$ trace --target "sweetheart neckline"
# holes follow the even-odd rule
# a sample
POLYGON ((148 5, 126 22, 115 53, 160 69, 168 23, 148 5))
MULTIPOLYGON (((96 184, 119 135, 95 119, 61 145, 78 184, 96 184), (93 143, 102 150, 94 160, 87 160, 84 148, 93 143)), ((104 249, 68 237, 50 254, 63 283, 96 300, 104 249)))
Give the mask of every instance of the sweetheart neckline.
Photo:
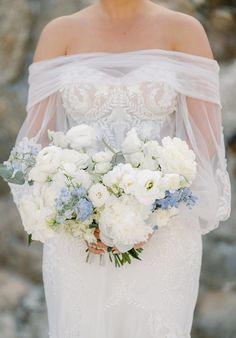
POLYGON ((83 52, 74 53, 74 54, 61 55, 47 59, 39 61, 33 62, 32 61, 31 66, 34 65, 50 62, 57 60, 70 59, 86 56, 101 55, 108 55, 112 57, 130 54, 141 53, 139 54, 153 52, 161 54, 179 55, 188 58, 194 58, 207 62, 212 63, 218 66, 219 66, 219 64, 217 60, 203 56, 193 54, 181 51, 171 50, 162 49, 158 48, 152 48, 148 49, 140 49, 128 51, 119 52, 105 51, 83 52))

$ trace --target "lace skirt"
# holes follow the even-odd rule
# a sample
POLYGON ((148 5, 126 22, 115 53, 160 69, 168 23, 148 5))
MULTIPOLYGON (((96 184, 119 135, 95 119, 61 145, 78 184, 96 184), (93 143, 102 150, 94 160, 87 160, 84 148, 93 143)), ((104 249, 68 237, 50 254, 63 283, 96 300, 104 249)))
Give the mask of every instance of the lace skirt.
POLYGON ((145 246, 141 255, 142 261, 135 260, 117 269, 109 260, 108 254, 104 254, 103 266, 99 264, 99 255, 93 255, 94 259, 90 263, 86 263, 85 243, 68 235, 63 234, 57 235, 44 244, 43 259, 43 279, 48 311, 49 333, 49 338, 189 338, 198 293, 202 254, 202 240, 198 220, 179 214, 165 227, 158 230, 145 246))

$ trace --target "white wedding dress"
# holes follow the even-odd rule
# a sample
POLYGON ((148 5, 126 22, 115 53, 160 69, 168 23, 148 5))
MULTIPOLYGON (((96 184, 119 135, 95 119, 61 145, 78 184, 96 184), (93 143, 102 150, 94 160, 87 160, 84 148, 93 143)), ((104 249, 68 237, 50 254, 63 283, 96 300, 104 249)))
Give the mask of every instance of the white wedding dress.
MULTIPOLYGON (((189 338, 198 293, 202 254, 202 235, 216 228, 221 220, 228 219, 230 212, 230 184, 226 166, 219 92, 218 63, 214 60, 179 52, 152 49, 119 53, 97 52, 58 57, 50 60, 35 63, 30 66, 28 113, 17 139, 17 143, 24 135, 35 136, 43 144, 47 144, 46 133, 47 128, 65 131, 77 124, 86 123, 94 126, 111 147, 119 149, 125 134, 130 128, 135 126, 140 136, 158 140, 167 135, 180 137, 186 140, 196 153, 198 164, 198 175, 192 189, 198 197, 198 204, 192 209, 182 208, 180 213, 165 227, 158 230, 150 240, 145 244, 140 261, 133 259, 131 264, 117 268, 109 261, 108 254, 104 254, 101 264, 98 255, 92 255, 88 264, 86 260, 86 244, 80 240, 69 235, 58 234, 44 243, 43 256, 43 276, 48 312, 50 338, 189 338)), ((15 200, 17 204, 22 194, 12 189, 15 200)))

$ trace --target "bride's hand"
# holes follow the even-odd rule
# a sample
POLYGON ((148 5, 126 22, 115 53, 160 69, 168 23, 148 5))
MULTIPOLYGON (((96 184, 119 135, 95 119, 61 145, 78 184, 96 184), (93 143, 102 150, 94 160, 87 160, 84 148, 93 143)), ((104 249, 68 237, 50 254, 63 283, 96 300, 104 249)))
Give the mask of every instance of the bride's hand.
POLYGON ((97 243, 94 243, 88 244, 86 241, 89 251, 96 254, 104 254, 107 250, 108 246, 100 240, 99 235, 99 229, 96 228, 94 232, 94 234, 97 239, 97 243))
MULTIPOLYGON (((147 241, 136 243, 134 246, 135 249, 142 248, 145 244, 146 243, 149 241, 152 236, 153 236, 154 232, 152 234, 151 232, 148 236, 148 237, 147 241)), ((113 253, 120 253, 120 251, 115 247, 113 247, 113 253)))

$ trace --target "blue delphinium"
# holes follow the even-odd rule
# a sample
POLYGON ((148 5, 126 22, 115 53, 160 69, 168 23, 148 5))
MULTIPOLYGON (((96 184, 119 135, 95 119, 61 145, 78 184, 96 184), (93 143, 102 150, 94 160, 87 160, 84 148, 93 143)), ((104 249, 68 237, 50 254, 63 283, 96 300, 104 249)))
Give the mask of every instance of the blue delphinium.
POLYGON ((4 162, 0 166, 0 175, 7 181, 11 183, 20 184, 24 184, 24 182, 28 180, 28 174, 32 167, 33 168, 36 162, 36 158, 38 154, 41 149, 41 145, 37 143, 34 138, 30 138, 24 137, 11 151, 10 155, 8 160, 4 162))
POLYGON ((189 188, 185 187, 186 188, 181 188, 173 192, 167 191, 166 192, 165 197, 162 199, 156 199, 154 203, 153 204, 153 210, 160 208, 165 209, 169 208, 174 207, 178 208, 181 202, 186 204, 190 208, 195 205, 196 201, 197 201, 197 197, 193 195, 191 190, 189 188))
POLYGON ((84 221, 92 215, 93 211, 93 207, 92 203, 88 197, 86 189, 82 186, 77 187, 64 187, 62 188, 58 197, 55 201, 55 207, 57 211, 56 222, 62 224, 67 220, 76 219, 80 221, 84 221))
POLYGON ((80 221, 84 221, 88 218, 90 217, 93 212, 93 206, 91 201, 86 199, 87 198, 80 198, 74 209, 78 216, 77 216, 80 221))

